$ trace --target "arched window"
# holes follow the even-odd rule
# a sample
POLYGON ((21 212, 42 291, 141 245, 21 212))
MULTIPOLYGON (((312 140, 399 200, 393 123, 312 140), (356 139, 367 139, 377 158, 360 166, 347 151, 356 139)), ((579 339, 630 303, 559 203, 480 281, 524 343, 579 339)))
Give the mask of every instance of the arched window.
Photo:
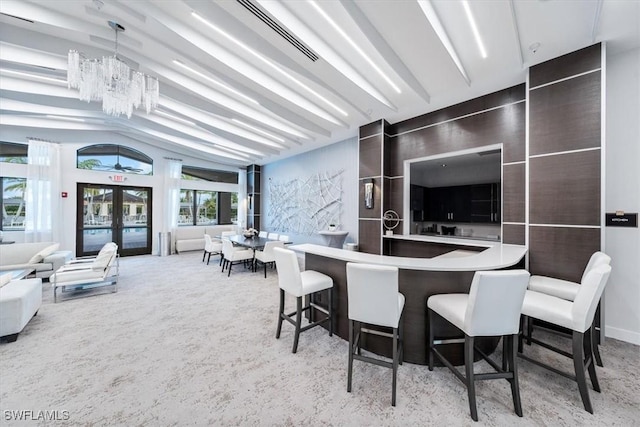
POLYGON ((88 146, 77 150, 77 168, 82 169, 95 170, 122 173, 128 173, 144 175, 153 175, 153 160, 148 156, 137 150, 120 145, 110 144, 98 144, 96 145, 88 146))

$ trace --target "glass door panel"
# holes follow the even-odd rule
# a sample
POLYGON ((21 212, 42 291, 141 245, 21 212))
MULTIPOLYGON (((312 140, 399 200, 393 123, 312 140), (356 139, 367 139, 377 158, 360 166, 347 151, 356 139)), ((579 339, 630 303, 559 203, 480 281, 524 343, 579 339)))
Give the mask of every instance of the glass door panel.
POLYGON ((78 184, 78 222, 76 238, 77 256, 95 255, 105 243, 112 241, 118 244, 120 256, 151 253, 151 232, 149 214, 151 210, 151 189, 142 187, 131 187, 85 184, 78 184))

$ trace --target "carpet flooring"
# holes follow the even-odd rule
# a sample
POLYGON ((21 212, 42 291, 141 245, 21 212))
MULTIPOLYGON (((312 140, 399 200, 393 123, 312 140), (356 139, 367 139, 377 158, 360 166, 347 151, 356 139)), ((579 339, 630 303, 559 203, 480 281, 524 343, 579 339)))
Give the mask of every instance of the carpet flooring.
MULTIPOLYGON (((208 265, 201 263, 201 253, 194 252, 166 257, 143 256, 120 259, 120 285, 117 293, 92 291, 95 295, 53 303, 52 291, 48 283, 43 284, 43 306, 14 343, 0 343, 0 425, 28 425, 15 419, 18 415, 29 416, 30 425, 130 426, 415 426, 419 425, 558 426, 640 426, 640 347, 610 339, 600 348, 606 367, 597 369, 603 393, 591 392, 595 415, 585 412, 575 383, 525 361, 519 361, 524 418, 515 416, 507 381, 484 381, 477 384, 479 423, 471 421, 465 387, 445 368, 436 368, 431 372, 424 366, 405 363, 398 371, 397 407, 391 407, 391 370, 355 361, 353 391, 346 393, 347 342, 319 327, 302 333, 298 353, 292 354, 293 327, 285 322, 280 340, 275 339, 278 298, 277 273, 270 269, 267 279, 235 265, 231 277, 221 274, 217 260, 208 265)), ((536 346, 526 347, 526 353, 571 370, 572 362, 536 346)), ((478 362, 475 370, 486 370, 485 362, 478 362)), ((566 340, 550 336, 562 345, 566 340)))

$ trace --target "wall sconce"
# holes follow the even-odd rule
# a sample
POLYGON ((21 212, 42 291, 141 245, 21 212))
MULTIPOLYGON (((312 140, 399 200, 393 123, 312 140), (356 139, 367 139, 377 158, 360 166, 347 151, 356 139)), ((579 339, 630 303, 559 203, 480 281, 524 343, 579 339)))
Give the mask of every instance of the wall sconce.
POLYGON ((371 178, 364 180, 364 203, 366 209, 373 209, 374 205, 374 180, 371 178))

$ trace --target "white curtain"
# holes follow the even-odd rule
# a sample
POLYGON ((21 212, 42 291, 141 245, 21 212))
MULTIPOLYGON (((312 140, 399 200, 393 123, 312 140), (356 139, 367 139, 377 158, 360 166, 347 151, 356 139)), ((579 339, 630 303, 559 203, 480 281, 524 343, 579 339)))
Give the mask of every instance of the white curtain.
POLYGON ((38 140, 28 140, 28 156, 27 179, 25 202, 25 242, 36 242, 49 241, 60 242, 61 232, 61 205, 60 186, 61 179, 60 148, 59 144, 38 140))
POLYGON ((247 194, 246 189, 247 177, 247 173, 246 169, 240 169, 238 173, 239 173, 238 186, 238 212, 237 210, 238 219, 237 223, 238 231, 248 228, 247 221, 247 194))
POLYGON ((164 172, 165 210, 164 215, 163 232, 172 232, 178 225, 178 220, 180 197, 180 190, 182 170, 182 160, 165 158, 164 172))

